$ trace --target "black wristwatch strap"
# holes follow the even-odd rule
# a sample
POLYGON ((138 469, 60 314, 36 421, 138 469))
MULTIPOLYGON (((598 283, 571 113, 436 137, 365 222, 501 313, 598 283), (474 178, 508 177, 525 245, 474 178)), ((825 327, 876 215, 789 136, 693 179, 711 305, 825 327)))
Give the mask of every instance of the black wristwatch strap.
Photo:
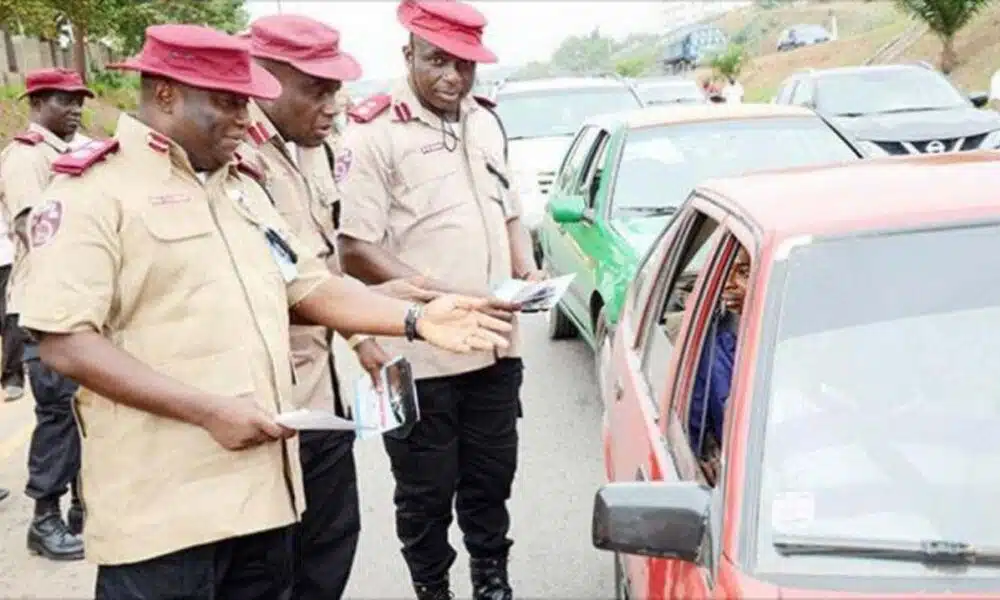
POLYGON ((417 322, 421 316, 422 312, 422 305, 418 304, 412 304, 405 315, 404 326, 405 336, 408 341, 422 340, 423 339, 417 330, 417 322))

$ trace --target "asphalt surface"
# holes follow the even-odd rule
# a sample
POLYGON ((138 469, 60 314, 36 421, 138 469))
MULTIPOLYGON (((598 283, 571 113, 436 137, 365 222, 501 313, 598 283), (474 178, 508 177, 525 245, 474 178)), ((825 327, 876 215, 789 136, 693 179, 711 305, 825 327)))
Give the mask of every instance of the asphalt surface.
MULTIPOLYGON (((520 425, 521 459, 511 505, 513 546, 510 571, 517 598, 609 598, 613 595, 611 555, 594 550, 589 542, 593 494, 603 480, 600 438, 601 409, 594 380, 593 360, 589 350, 581 341, 551 342, 546 338, 544 318, 534 314, 524 322, 523 335, 526 371, 522 397, 525 415, 520 425)), ((11 488, 11 496, 0 503, 0 598, 92 599, 94 568, 83 562, 58 564, 27 554, 24 541, 32 507, 23 494, 26 446, 34 420, 29 396, 16 402, 0 405, 0 486, 11 488)), ((356 449, 362 508, 362 535, 346 597, 351 598, 413 598, 412 590, 395 535, 392 502, 393 483, 381 441, 374 439, 357 442, 356 449)), ((452 543, 460 552, 452 576, 454 592, 460 599, 470 597, 467 562, 457 525, 452 526, 452 543)), ((340 357, 348 351, 342 344, 340 357)))

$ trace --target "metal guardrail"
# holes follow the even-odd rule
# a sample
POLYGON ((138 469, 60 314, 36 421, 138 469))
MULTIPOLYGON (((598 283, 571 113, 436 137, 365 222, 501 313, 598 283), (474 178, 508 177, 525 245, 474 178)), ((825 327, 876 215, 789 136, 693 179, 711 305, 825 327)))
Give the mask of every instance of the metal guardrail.
POLYGON ((879 47, 873 55, 866 60, 863 64, 868 65, 880 64, 893 61, 928 31, 928 26, 924 23, 920 21, 916 21, 900 34, 888 42, 879 47))

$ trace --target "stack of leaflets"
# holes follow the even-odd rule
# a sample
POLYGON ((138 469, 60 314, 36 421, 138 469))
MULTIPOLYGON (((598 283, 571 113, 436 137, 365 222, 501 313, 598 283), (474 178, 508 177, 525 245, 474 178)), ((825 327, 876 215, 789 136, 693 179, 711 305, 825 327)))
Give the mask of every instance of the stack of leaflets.
POLYGON ((566 292, 576 273, 572 273, 560 277, 537 282, 531 282, 515 279, 510 279, 497 286, 494 290, 494 296, 502 300, 519 303, 522 305, 521 312, 544 312, 552 309, 566 292))
POLYGON ((410 364, 405 358, 397 357, 385 365, 380 372, 382 392, 377 392, 369 375, 365 374, 357 381, 352 420, 345 419, 336 415, 333 410, 317 410, 303 409, 278 415, 276 421, 286 427, 298 430, 354 430, 360 439, 366 439, 402 428, 410 429, 420 418, 419 405, 410 364))

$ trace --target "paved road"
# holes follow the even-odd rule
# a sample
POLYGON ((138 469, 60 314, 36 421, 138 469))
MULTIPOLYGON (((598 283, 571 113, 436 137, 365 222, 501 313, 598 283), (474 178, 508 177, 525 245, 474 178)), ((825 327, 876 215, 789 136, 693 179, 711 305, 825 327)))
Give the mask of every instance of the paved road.
MULTIPOLYGON (((517 596, 524 598, 609 598, 612 593, 611 556, 592 549, 589 541, 592 494, 603 479, 600 452, 600 406, 596 396, 591 354, 581 342, 548 342, 543 320, 534 315, 524 328, 526 375, 523 393, 525 417, 521 425, 521 462, 512 505, 514 546, 510 571, 517 596)), ((26 554, 25 535, 31 507, 21 492, 25 478, 24 458, 33 418, 28 398, 11 404, 0 404, 0 484, 15 491, 0 507, 0 598, 92 598, 94 569, 85 563, 57 564, 26 554)), ((347 596, 351 598, 401 598, 413 597, 394 533, 391 498, 392 483, 385 454, 378 439, 358 443, 357 454, 362 505, 363 533, 347 596)), ((462 551, 452 575, 457 597, 469 597, 467 558, 462 551)), ((456 548, 461 548, 457 525, 451 535, 456 548)))

